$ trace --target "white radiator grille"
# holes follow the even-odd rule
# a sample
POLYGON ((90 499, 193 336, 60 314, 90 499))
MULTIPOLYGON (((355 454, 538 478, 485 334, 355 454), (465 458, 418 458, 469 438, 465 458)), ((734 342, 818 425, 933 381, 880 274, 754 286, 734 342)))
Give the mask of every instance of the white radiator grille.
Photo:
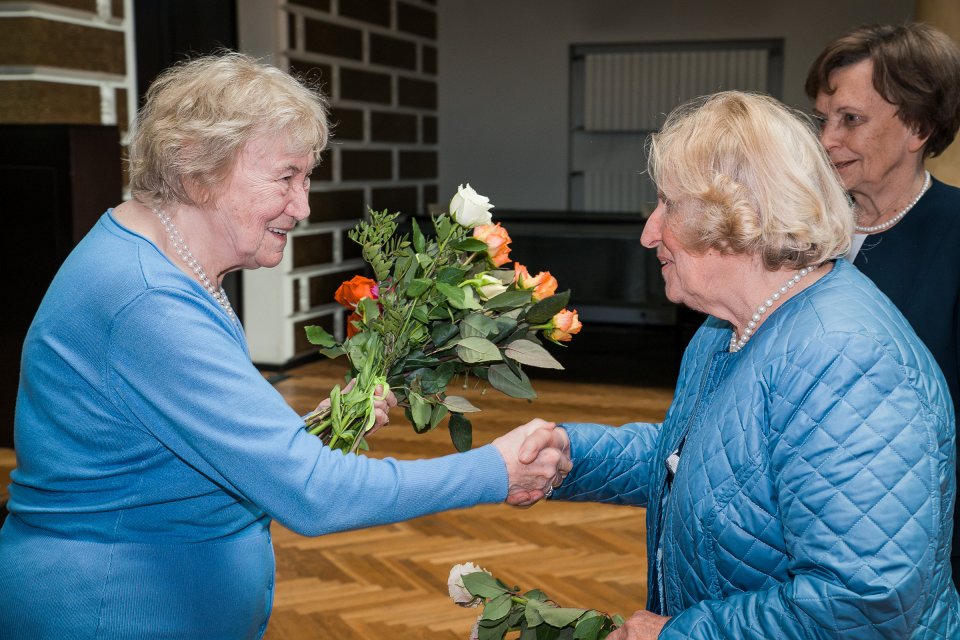
POLYGON ((587 131, 618 131, 657 130, 665 114, 679 104, 695 97, 726 89, 767 91, 767 49, 695 51, 593 54, 585 56, 585 85, 584 126, 587 131))
POLYGON ((584 210, 602 212, 649 212, 656 201, 655 188, 649 179, 641 173, 646 163, 643 146, 635 135, 617 139, 606 136, 615 133, 645 134, 659 129, 668 113, 678 105, 696 97, 727 89, 767 92, 769 52, 767 48, 732 48, 724 50, 700 50, 645 52, 593 53, 584 56, 582 132, 587 135, 598 134, 602 137, 578 143, 575 163, 582 176, 582 202, 584 210))

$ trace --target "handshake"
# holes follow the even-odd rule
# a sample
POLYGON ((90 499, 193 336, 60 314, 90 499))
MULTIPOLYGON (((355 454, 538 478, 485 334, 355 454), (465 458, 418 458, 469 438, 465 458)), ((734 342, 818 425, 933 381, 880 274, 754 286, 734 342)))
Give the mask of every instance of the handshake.
POLYGON ((506 503, 515 506, 529 506, 552 494, 554 488, 559 486, 572 468, 569 439, 564 429, 557 428, 555 424, 537 418, 494 440, 492 444, 497 448, 505 462, 508 474, 508 491, 506 503))

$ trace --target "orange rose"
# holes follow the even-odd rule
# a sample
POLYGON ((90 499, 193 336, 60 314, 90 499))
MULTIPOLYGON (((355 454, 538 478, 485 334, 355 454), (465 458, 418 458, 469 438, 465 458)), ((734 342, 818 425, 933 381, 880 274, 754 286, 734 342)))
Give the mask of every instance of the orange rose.
POLYGON ((508 255, 510 251, 509 246, 511 239, 506 230, 498 223, 491 225, 484 225, 478 226, 473 229, 473 237, 486 243, 488 248, 487 251, 491 264, 496 267, 502 266, 509 261, 508 255))
POLYGON ((348 338, 352 337, 361 331, 354 323, 355 322, 359 323, 362 322, 362 317, 358 313, 354 312, 347 319, 346 326, 347 324, 347 336, 348 338))
POLYGON ((551 328, 548 337, 552 340, 559 342, 566 342, 570 341, 573 335, 580 332, 582 325, 578 318, 578 314, 576 310, 571 311, 564 309, 555 315, 550 322, 551 328))
POLYGON ((376 300, 378 297, 378 287, 375 280, 358 275, 340 285, 335 294, 335 300, 348 309, 355 309, 362 298, 368 298, 376 300))
POLYGON ((557 280, 548 272, 539 272, 536 277, 531 277, 526 267, 519 263, 515 263, 515 282, 520 289, 528 290, 533 289, 532 297, 533 301, 539 301, 551 296, 554 294, 558 286, 557 280))

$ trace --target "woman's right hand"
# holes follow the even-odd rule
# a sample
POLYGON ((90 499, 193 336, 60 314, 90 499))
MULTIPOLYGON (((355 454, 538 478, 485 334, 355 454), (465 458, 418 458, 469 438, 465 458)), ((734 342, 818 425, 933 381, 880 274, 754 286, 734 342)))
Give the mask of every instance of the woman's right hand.
POLYGON ((504 459, 508 474, 508 494, 505 502, 514 506, 530 506, 548 495, 548 488, 559 486, 572 467, 569 448, 569 440, 564 429, 558 429, 554 423, 537 418, 492 441, 504 459))

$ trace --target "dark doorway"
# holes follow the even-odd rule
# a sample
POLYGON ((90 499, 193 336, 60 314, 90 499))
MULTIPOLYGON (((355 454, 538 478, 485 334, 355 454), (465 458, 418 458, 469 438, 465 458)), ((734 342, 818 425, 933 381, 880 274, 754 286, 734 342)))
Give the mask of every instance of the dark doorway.
MULTIPOLYGON (((180 61, 222 49, 236 50, 238 45, 236 0, 134 0, 134 19, 137 67, 138 104, 142 104, 143 97, 150 84, 163 70, 180 61)), ((224 277, 223 286, 242 322, 242 289, 240 272, 233 272, 224 277)))

